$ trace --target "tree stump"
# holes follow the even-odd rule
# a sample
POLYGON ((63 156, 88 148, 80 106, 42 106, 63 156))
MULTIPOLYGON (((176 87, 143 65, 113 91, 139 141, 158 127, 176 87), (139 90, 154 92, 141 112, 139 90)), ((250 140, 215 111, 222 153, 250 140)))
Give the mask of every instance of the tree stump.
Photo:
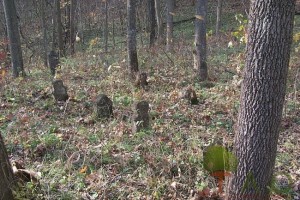
POLYGON ((96 114, 97 118, 108 118, 112 117, 113 113, 113 103, 105 94, 101 94, 97 97, 95 106, 96 114))
POLYGON ((141 130, 149 128, 150 123, 149 122, 149 103, 145 101, 142 101, 135 104, 135 112, 133 116, 133 132, 135 133, 141 131, 141 130))
POLYGON ((56 70, 56 69, 59 64, 59 57, 58 53, 57 53, 54 51, 50 51, 48 55, 48 64, 50 68, 51 73, 54 77, 56 70))
POLYGON ((52 82, 54 89, 53 95, 54 95, 56 101, 67 101, 67 100, 69 97, 67 93, 67 89, 66 86, 63 85, 63 81, 61 80, 56 80, 52 82))

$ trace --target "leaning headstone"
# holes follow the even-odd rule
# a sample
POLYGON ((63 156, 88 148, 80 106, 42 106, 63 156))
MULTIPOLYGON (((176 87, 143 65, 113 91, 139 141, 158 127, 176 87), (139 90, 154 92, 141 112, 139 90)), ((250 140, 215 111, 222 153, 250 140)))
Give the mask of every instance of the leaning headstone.
POLYGON ((55 98, 56 101, 67 101, 67 100, 69 97, 67 93, 67 89, 66 86, 63 85, 63 81, 61 80, 56 80, 52 82, 54 90, 53 94, 55 98))
POLYGON ((97 118, 107 118, 112 117, 113 113, 113 103, 105 94, 101 94, 97 97, 95 106, 96 114, 97 118))
POLYGON ((141 130, 149 128, 149 108, 149 103, 146 101, 142 101, 135 104, 135 112, 133 116, 133 133, 135 133, 141 131, 141 130))
POLYGON ((48 64, 50 68, 51 73, 54 77, 56 69, 59 64, 59 57, 58 53, 57 53, 54 51, 50 51, 48 55, 48 64))

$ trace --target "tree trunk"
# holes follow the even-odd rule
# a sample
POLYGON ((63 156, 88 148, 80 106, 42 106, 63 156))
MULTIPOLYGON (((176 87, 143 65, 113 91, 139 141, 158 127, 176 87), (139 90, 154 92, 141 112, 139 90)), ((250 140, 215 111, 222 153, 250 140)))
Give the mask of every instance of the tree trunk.
POLYGON ((56 21, 57 35, 59 51, 60 56, 64 56, 65 54, 64 50, 63 37, 62 30, 61 13, 60 4, 60 0, 56 0, 55 2, 56 8, 56 21))
POLYGON ((217 10, 216 25, 216 36, 219 37, 219 32, 221 24, 221 20, 222 6, 222 2, 223 4, 222 0, 218 0, 217 5, 217 10))
POLYGON ((105 52, 109 51, 108 50, 108 0, 106 0, 104 1, 105 17, 105 26, 104 24, 105 28, 104 32, 105 48, 105 52))
POLYGON ((174 1, 176 0, 167 0, 167 37, 166 39, 167 43, 166 45, 167 51, 172 51, 173 39, 173 23, 174 7, 174 1))
POLYGON ((148 11, 149 25, 150 39, 149 37, 150 41, 149 43, 151 48, 154 45, 155 41, 155 4, 154 0, 148 0, 148 11))
POLYGON ((138 62, 136 46, 136 0, 127 0, 127 18, 128 22, 127 31, 127 45, 128 59, 129 67, 132 77, 134 74, 134 73, 138 71, 138 62))
POLYGON ((238 161, 237 169, 229 182, 229 186, 226 199, 231 200, 264 200, 270 198, 269 186, 271 186, 272 176, 275 161, 279 130, 285 96, 287 76, 292 38, 293 20, 295 4, 295 0, 287 0, 283 1, 275 0, 259 0, 251 2, 251 6, 249 19, 248 40, 246 54, 246 64, 241 95, 241 103, 238 124, 238 131, 235 138, 235 150, 238 161))
POLYGON ((112 35, 113 45, 113 49, 117 48, 116 47, 115 36, 115 20, 113 16, 112 23, 112 35))
POLYGON ((194 62, 194 68, 198 70, 199 74, 200 81, 204 81, 208 78, 207 61, 206 48, 207 50, 206 33, 206 25, 207 5, 207 0, 197 0, 196 3, 196 8, 195 29, 195 41, 194 62))
POLYGON ((75 43, 76 39, 75 28, 75 16, 76 12, 77 0, 71 0, 70 11, 70 46, 71 54, 72 56, 75 52, 75 43))
POLYGON ((47 67, 48 65, 47 57, 48 49, 48 44, 47 40, 48 42, 47 32, 46 21, 45 12, 46 8, 45 4, 45 0, 41 0, 40 3, 40 10, 41 22, 43 35, 43 39, 42 43, 43 49, 42 55, 44 62, 44 66, 47 67))
POLYGON ((155 0, 155 11, 157 23, 157 33, 158 43, 160 44, 162 42, 163 38, 163 23, 161 13, 161 0, 155 0))
POLYGON ((22 76, 25 76, 25 72, 23 66, 23 60, 21 46, 19 30, 16 9, 14 0, 3 0, 3 3, 6 21, 8 37, 9 39, 9 44, 11 55, 11 60, 12 64, 13 74, 14 77, 18 77, 21 73, 22 76))
POLYGON ((14 178, 12 170, 8 157, 4 143, 1 134, 0 135, 0 181, 0 199, 7 200, 13 200, 12 190, 11 189, 14 185, 14 178))

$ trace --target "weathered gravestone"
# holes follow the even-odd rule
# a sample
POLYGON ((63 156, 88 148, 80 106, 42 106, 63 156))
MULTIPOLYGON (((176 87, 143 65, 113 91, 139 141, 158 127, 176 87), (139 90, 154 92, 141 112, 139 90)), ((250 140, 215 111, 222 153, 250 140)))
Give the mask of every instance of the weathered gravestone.
POLYGON ((142 101, 135 104, 135 112, 133 116, 133 132, 135 133, 141 131, 141 130, 149 128, 149 123, 150 125, 149 118, 149 103, 146 101, 142 101))
POLYGON ((95 109, 97 118, 108 118, 112 117, 113 113, 113 103, 105 94, 101 94, 97 97, 96 102, 95 109))
POLYGON ((149 90, 147 79, 147 73, 143 72, 142 73, 138 73, 136 76, 135 85, 137 87, 141 87, 145 90, 147 90, 145 91, 149 90))
POLYGON ((67 100, 69 97, 67 93, 67 88, 63 85, 63 81, 61 80, 56 80, 52 82, 54 90, 53 94, 54 96, 56 101, 67 101, 67 100))
POLYGON ((48 55, 48 64, 50 68, 51 73, 54 77, 56 69, 59 64, 59 57, 58 53, 57 53, 54 51, 50 51, 48 55))

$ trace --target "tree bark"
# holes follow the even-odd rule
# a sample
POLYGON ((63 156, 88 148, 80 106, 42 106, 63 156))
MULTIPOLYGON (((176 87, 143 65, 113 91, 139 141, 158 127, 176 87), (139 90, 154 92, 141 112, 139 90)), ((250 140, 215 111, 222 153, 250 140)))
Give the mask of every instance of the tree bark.
POLYGON ((71 54, 72 56, 75 52, 75 43, 76 39, 75 28, 75 17, 77 4, 77 0, 71 0, 70 11, 70 46, 71 54))
POLYGON ((272 177, 275 161, 279 130, 285 96, 287 76, 292 39, 293 21, 295 2, 294 0, 278 1, 280 0, 258 0, 251 2, 250 14, 249 19, 248 40, 246 54, 246 65, 244 73, 244 78, 241 95, 241 104, 239 114, 238 127, 238 131, 235 138, 235 150, 238 161, 237 169, 229 182, 229 186, 226 199, 231 200, 264 200, 270 198, 270 192, 268 188, 272 183, 272 177))
POLYGON ((46 9, 45 0, 41 0, 40 3, 39 7, 40 7, 41 24, 42 25, 43 39, 42 45, 43 49, 42 55, 44 62, 44 66, 47 67, 48 65, 47 55, 48 51, 48 44, 47 29, 46 22, 45 11, 46 9))
POLYGON ((0 180, 1 178, 0 185, 0 199, 7 200, 13 200, 12 188, 14 185, 14 178, 12 170, 8 157, 6 150, 1 134, 0 135, 0 180))
POLYGON ((60 56, 64 56, 65 55, 64 48, 63 39, 62 28, 61 13, 60 4, 60 0, 56 0, 55 2, 56 8, 56 21, 57 35, 59 51, 60 56))
POLYGON ((127 18, 128 22, 127 31, 127 46, 128 58, 129 68, 132 76, 134 77, 134 73, 137 72, 138 72, 138 62, 136 46, 136 0, 127 0, 127 18))
POLYGON ((155 41, 155 25, 156 27, 155 20, 155 4, 154 0, 148 0, 148 8, 149 28, 150 36, 149 41, 150 41, 149 43, 151 48, 154 45, 155 41))
POLYGON ((219 32, 221 24, 221 20, 222 6, 222 2, 223 4, 222 0, 218 0, 217 5, 217 10, 216 25, 216 34, 217 38, 219 36, 219 32))
POLYGON ((173 23, 174 7, 174 1, 176 0, 167 0, 167 34, 166 43, 167 41, 166 47, 167 51, 171 51, 174 49, 172 48, 173 42, 173 23))
POLYGON ((208 78, 207 61, 206 48, 207 50, 206 33, 206 25, 207 5, 207 0, 197 0, 196 3, 196 8, 195 29, 195 40, 194 63, 194 67, 197 71, 198 70, 200 81, 204 81, 208 78))
POLYGON ((25 77, 25 73, 23 65, 22 49, 21 48, 20 36, 18 23, 16 9, 14 0, 3 0, 3 3, 6 21, 7 30, 9 41, 9 45, 11 54, 11 58, 13 74, 14 77, 18 77, 20 74, 25 77))
POLYGON ((105 17, 105 25, 104 23, 105 28, 104 32, 105 48, 105 52, 109 51, 108 50, 108 0, 106 0, 104 1, 105 17))
POLYGON ((161 0, 155 0, 155 12, 157 24, 157 33, 158 43, 160 44, 162 42, 163 38, 163 24, 161 12, 161 0))

